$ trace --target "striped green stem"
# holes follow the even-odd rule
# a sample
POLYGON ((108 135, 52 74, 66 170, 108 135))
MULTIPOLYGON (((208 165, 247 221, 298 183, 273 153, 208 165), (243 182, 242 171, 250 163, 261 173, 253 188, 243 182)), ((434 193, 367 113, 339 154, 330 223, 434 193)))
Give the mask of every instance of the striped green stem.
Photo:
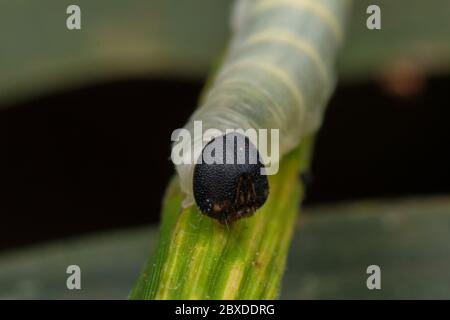
POLYGON ((277 175, 270 177, 271 193, 267 202, 257 213, 255 217, 238 221, 227 227, 201 214, 195 206, 183 209, 181 203, 183 196, 176 178, 171 182, 164 201, 163 218, 158 248, 138 280, 130 296, 133 299, 273 299, 278 296, 289 245, 297 217, 299 205, 304 188, 299 183, 299 171, 303 165, 305 171, 311 155, 312 140, 306 139, 302 147, 289 155, 282 161, 282 168, 277 175))
POLYGON ((238 2, 234 23, 235 32, 227 55, 203 100, 203 104, 194 114, 186 127, 190 128, 193 120, 202 120, 204 128, 216 128, 224 131, 229 128, 280 128, 280 153, 285 156, 281 162, 278 174, 269 177, 270 195, 265 205, 250 218, 240 220, 229 226, 224 226, 200 213, 195 205, 184 208, 181 203, 186 194, 192 195, 191 167, 176 167, 179 175, 170 185, 165 199, 159 245, 155 256, 145 268, 130 296, 134 299, 272 299, 277 297, 295 221, 303 189, 298 177, 300 172, 308 168, 313 144, 313 135, 321 123, 325 105, 334 85, 333 67, 335 55, 343 36, 343 26, 348 7, 346 0, 242 0, 238 2))

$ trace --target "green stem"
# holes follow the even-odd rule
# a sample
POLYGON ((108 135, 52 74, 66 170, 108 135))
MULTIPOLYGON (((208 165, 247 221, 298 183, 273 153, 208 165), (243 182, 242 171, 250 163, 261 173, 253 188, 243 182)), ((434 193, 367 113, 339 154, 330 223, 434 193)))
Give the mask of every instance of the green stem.
POLYGON ((173 179, 169 187, 165 198, 159 244, 154 257, 148 263, 131 293, 130 299, 273 299, 278 297, 281 279, 284 272, 288 250, 304 189, 299 178, 300 171, 306 170, 309 165, 313 139, 304 139, 300 147, 283 159, 278 174, 270 177, 271 192, 268 200, 264 206, 256 212, 254 217, 240 220, 227 227, 201 214, 195 205, 183 210, 180 205, 183 198, 177 179, 173 179))

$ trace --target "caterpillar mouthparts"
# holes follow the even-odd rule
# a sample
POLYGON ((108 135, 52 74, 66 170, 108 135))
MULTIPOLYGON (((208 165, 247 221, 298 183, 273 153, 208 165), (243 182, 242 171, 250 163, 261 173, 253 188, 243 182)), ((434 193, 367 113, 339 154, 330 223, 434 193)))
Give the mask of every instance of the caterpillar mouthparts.
POLYGON ((263 174, 265 168, 258 151, 246 136, 238 133, 229 133, 212 139, 204 148, 194 168, 193 177, 193 193, 195 201, 202 213, 217 220, 223 224, 229 224, 241 218, 253 215, 255 211, 266 202, 269 192, 269 186, 267 176, 263 174))

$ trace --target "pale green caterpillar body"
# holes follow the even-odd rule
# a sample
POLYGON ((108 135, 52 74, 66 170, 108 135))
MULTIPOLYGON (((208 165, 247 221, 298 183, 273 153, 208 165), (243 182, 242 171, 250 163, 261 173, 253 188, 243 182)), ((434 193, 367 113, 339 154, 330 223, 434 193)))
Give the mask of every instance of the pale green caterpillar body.
MULTIPOLYGON (((321 125, 325 107, 334 88, 336 79, 334 67, 337 50, 343 40, 343 30, 349 5, 347 0, 238 0, 235 5, 232 17, 232 38, 224 60, 200 106, 192 115, 185 127, 193 133, 193 121, 202 121, 203 129, 215 128, 223 131, 234 128, 279 129, 279 151, 281 157, 297 146, 304 136, 314 133, 321 125), (344 7, 341 2, 347 2, 344 7)), ((175 165, 182 189, 186 195, 184 206, 192 205, 193 201, 193 175, 195 163, 175 165)), ((204 141, 192 141, 192 158, 196 159, 201 155, 204 141)))

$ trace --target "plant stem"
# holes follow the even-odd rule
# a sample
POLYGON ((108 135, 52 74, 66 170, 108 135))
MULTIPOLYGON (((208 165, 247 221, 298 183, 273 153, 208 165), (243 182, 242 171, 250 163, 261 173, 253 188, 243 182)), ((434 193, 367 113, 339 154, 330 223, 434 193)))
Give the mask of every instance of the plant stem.
POLYGON ((272 299, 277 298, 286 261, 287 254, 304 188, 299 180, 299 173, 308 169, 314 139, 308 138, 298 148, 283 159, 279 174, 270 177, 271 192, 268 200, 264 206, 256 212, 254 217, 240 220, 227 227, 201 214, 195 205, 183 210, 180 205, 183 196, 176 178, 171 181, 165 198, 159 244, 154 257, 148 263, 130 295, 130 299, 272 299))

